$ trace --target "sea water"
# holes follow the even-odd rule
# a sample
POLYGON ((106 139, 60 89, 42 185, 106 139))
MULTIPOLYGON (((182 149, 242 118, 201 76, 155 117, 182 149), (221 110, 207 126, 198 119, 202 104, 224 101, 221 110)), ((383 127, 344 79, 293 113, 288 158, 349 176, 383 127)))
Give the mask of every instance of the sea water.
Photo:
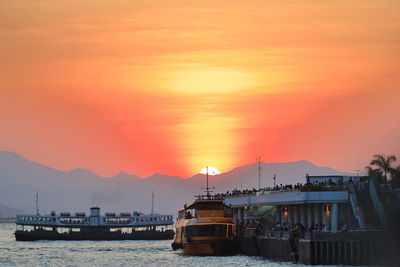
POLYGON ((185 267, 188 266, 193 267, 197 266, 201 267, 212 266, 269 266, 273 267, 292 266, 301 267, 305 265, 283 262, 275 262, 258 257, 241 255, 229 256, 214 256, 210 257, 200 256, 187 256, 171 250, 171 240, 155 241, 45 241, 19 242, 15 241, 14 235, 15 225, 7 223, 0 223, 0 266, 158 266, 156 267, 166 266, 170 267, 175 266, 185 267))

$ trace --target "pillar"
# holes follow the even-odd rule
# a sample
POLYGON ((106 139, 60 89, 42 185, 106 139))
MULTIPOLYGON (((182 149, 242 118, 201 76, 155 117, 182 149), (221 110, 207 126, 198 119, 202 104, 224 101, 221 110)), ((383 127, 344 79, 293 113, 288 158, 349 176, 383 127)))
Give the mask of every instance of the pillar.
POLYGON ((281 216, 282 212, 281 211, 282 207, 278 205, 279 206, 276 206, 275 221, 275 223, 279 222, 279 223, 283 222, 281 220, 282 214, 281 216))
POLYGON ((238 219, 239 223, 244 223, 244 215, 243 208, 241 207, 239 208, 238 209, 238 219))
POLYGON ((333 203, 331 206, 331 230, 334 231, 338 231, 338 203, 333 203))
POLYGON ((294 224, 298 223, 299 221, 299 209, 298 205, 293 205, 293 218, 294 224))
POLYGON ((321 206, 321 210, 320 208, 321 212, 322 222, 321 221, 322 226, 323 224, 327 225, 326 215, 325 206, 327 205, 322 204, 321 206))
POLYGON ((311 226, 312 228, 313 220, 313 209, 312 204, 308 204, 307 207, 307 228, 308 230, 311 226))
POLYGON ((238 208, 234 208, 233 210, 232 208, 233 214, 234 224, 237 225, 239 224, 238 215, 238 210, 239 210, 238 208))
POLYGON ((294 225, 294 206, 292 205, 290 205, 288 209, 289 215, 288 213, 289 219, 289 223, 291 226, 292 228, 294 225))
POLYGON ((303 204, 299 206, 300 208, 300 223, 304 226, 306 226, 306 212, 305 205, 303 204))
POLYGON ((320 220, 320 206, 319 204, 315 204, 313 205, 314 211, 314 222, 315 224, 319 224, 321 223, 320 220))

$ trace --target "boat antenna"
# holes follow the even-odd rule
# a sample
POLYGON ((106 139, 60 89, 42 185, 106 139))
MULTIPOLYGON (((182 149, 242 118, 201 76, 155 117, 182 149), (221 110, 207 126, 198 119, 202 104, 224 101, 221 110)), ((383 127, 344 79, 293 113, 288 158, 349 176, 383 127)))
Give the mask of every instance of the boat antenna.
POLYGON ((37 190, 36 192, 36 215, 40 215, 39 210, 39 195, 37 190))
POLYGON ((208 167, 207 165, 206 178, 206 185, 207 195, 209 195, 209 191, 208 193, 209 187, 208 179, 209 177, 208 171, 208 167))
POLYGON ((152 199, 151 214, 155 213, 154 212, 154 191, 152 191, 152 199))
POLYGON ((261 188, 261 164, 260 166, 261 161, 261 157, 259 155, 258 160, 258 187, 260 191, 261 188))
POLYGON ((208 165, 206 168, 206 188, 201 188, 204 189, 205 189, 205 191, 207 194, 207 196, 210 196, 210 193, 214 191, 210 190, 211 189, 215 189, 215 187, 210 188, 209 186, 209 182, 208 180, 209 176, 208 165))

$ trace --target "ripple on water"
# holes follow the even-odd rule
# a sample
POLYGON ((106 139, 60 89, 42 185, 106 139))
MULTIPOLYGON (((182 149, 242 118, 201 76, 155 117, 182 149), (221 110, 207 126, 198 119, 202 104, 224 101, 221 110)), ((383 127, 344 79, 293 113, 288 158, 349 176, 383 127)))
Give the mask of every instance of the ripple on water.
POLYGON ((13 234, 15 228, 13 224, 0 224, 0 266, 155 266, 159 267, 186 266, 194 267, 217 266, 269 266, 273 267, 292 266, 301 267, 301 265, 289 263, 282 263, 269 261, 258 257, 252 257, 241 255, 218 257, 200 257, 188 256, 172 251, 170 245, 171 241, 79 241, 48 241, 26 242, 15 242, 13 234))

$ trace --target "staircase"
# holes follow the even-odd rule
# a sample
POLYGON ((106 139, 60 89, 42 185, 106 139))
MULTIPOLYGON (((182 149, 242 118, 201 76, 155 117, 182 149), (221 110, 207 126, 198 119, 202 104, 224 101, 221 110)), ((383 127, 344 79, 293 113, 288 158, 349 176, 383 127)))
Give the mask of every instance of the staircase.
POLYGON ((362 209, 364 217, 364 219, 367 228, 381 228, 381 224, 379 218, 377 214, 370 194, 369 189, 367 185, 365 185, 363 190, 359 191, 355 191, 356 197, 357 195, 357 200, 359 204, 362 209))
POLYGON ((376 188, 374 181, 370 180, 369 183, 369 192, 376 214, 378 214, 378 215, 380 222, 383 227, 387 227, 388 225, 388 223, 385 211, 383 205, 378 196, 376 188))
POLYGON ((355 186, 351 185, 349 192, 350 201, 353 213, 357 221, 358 225, 359 228, 364 229, 366 228, 366 225, 364 215, 361 207, 358 202, 356 193, 355 192, 354 187, 355 186))

